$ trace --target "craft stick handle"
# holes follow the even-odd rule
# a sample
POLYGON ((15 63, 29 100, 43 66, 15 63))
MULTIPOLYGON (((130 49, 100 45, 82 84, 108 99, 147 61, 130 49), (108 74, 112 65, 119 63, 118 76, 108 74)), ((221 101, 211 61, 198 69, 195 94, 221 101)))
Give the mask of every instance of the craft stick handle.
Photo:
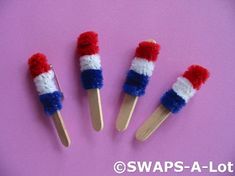
POLYGON ((103 119, 102 108, 100 94, 100 90, 98 89, 89 89, 87 90, 88 94, 88 98, 90 109, 91 116, 93 128, 97 131, 101 131, 103 128, 104 124, 103 119))
POLYGON ((120 110, 117 118, 116 124, 116 128, 118 131, 122 131, 126 130, 128 126, 132 116, 134 110, 138 99, 138 97, 129 95, 130 94, 125 94, 120 110))
POLYGON ((171 113, 171 112, 162 105, 160 105, 153 113, 140 127, 137 131, 136 134, 136 139, 140 141, 144 141, 150 137, 153 132, 157 130, 160 126, 167 118, 171 113))
POLYGON ((146 41, 151 42, 156 44, 157 42, 153 39, 148 39, 144 41, 146 41))
POLYGON ((71 143, 70 138, 64 124, 63 119, 61 115, 60 111, 56 111, 52 116, 53 121, 55 125, 55 127, 57 131, 59 137, 63 145, 67 147, 70 146, 71 143))

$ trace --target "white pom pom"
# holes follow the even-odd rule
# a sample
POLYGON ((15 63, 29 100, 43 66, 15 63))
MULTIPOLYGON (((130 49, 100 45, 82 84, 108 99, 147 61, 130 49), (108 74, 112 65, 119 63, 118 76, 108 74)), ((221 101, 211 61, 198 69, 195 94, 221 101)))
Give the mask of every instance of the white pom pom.
POLYGON ((80 61, 81 71, 92 69, 97 70, 101 69, 101 63, 100 56, 97 54, 93 54, 95 55, 85 55, 80 57, 80 61))
POLYGON ((140 74, 150 77, 152 75, 154 68, 154 63, 145 59, 139 58, 136 57, 132 62, 132 64, 130 68, 130 70, 132 70, 140 74))
POLYGON ((196 91, 193 87, 193 86, 189 80, 183 77, 178 77, 176 82, 173 84, 172 88, 177 94, 178 95, 186 101, 184 102, 188 102, 191 97, 193 97, 196 92, 196 91))
POLYGON ((40 95, 48 93, 52 93, 56 91, 58 91, 58 89, 54 79, 55 76, 53 71, 52 70, 48 70, 50 71, 41 74, 34 78, 34 80, 33 80, 35 84, 37 91, 39 94, 40 95))

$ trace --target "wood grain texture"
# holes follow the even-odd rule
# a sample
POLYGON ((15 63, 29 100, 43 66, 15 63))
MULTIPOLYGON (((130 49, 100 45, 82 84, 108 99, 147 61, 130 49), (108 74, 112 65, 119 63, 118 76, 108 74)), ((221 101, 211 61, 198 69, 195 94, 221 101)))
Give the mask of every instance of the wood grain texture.
POLYGON ((157 130, 160 126, 167 118, 171 113, 171 112, 162 105, 160 105, 153 113, 140 127, 137 131, 136 134, 136 139, 140 141, 144 141, 150 137, 153 132, 157 130))
POLYGON ((156 44, 156 41, 153 39, 148 39, 144 41, 146 41, 151 42, 156 44))
POLYGON ((116 128, 118 131, 122 131, 126 130, 128 126, 132 116, 134 110, 138 99, 138 97, 133 96, 126 94, 125 95, 120 109, 117 119, 116 124, 116 128))
POLYGON ((88 98, 90 110, 91 118, 93 127, 96 131, 100 131, 102 130, 104 126, 103 117, 101 101, 100 94, 100 90, 98 89, 91 89, 87 90, 88 94, 88 98))
POLYGON ((59 137, 63 145, 67 147, 70 146, 71 142, 70 138, 64 124, 63 119, 61 115, 60 111, 56 111, 58 112, 55 112, 52 116, 53 121, 55 125, 55 127, 57 131, 59 137))

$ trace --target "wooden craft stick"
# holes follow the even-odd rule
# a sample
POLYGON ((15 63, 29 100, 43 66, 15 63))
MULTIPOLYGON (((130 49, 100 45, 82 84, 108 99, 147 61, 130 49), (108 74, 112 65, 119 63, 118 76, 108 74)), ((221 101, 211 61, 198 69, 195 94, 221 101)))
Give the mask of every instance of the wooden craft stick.
POLYGON ((129 95, 127 94, 125 94, 120 110, 118 116, 116 123, 116 128, 118 131, 122 131, 126 130, 128 126, 132 116, 134 110, 137 102, 138 101, 138 97, 129 95))
MULTIPOLYGON (((58 88, 59 91, 62 92, 63 92, 63 91, 60 84, 59 80, 58 80, 56 72, 53 66, 50 64, 50 67, 52 71, 53 71, 55 76, 54 75, 54 79, 58 88)), ((63 101, 64 99, 64 93, 62 99, 63 101)))
POLYGON ((67 147, 70 146, 71 143, 70 138, 64 124, 63 118, 62 117, 60 111, 56 111, 52 116, 53 121, 57 132, 60 139, 63 145, 67 147))
POLYGON ((100 94, 100 90, 98 89, 89 89, 87 90, 88 94, 88 99, 90 108, 90 112, 92 121, 93 128, 97 131, 98 131, 102 130, 104 125, 102 112, 102 108, 100 94))
POLYGON ((136 139, 140 141, 144 141, 149 138, 150 135, 160 127, 160 126, 167 118, 171 113, 171 112, 162 105, 160 105, 155 111, 141 126, 137 131, 136 134, 136 139))
POLYGON ((157 43, 156 40, 152 39, 148 39, 145 41, 151 42, 156 44, 157 43))

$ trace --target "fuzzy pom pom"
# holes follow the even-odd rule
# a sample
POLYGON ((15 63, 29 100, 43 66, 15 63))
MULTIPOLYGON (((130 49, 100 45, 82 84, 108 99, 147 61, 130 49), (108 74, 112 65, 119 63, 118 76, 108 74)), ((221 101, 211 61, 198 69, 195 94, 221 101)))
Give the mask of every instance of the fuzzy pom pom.
POLYGON ((161 104, 173 113, 177 113, 183 106, 185 106, 186 103, 184 99, 177 95, 177 93, 176 93, 171 89, 165 93, 162 97, 161 100, 161 104))
POLYGON ((62 92, 56 91, 56 92, 44 94, 39 96, 40 100, 40 101, 43 105, 45 113, 49 115, 53 115, 57 110, 61 110, 62 108, 62 100, 63 96, 62 92))
POLYGON ((139 45, 136 50, 135 57, 144 58, 149 61, 155 61, 157 60, 157 56, 159 52, 160 48, 160 45, 152 42, 146 41, 142 41, 144 42, 139 43, 139 45))
POLYGON ((48 70, 50 71, 41 74, 34 78, 33 80, 35 84, 38 94, 40 95, 48 93, 52 93, 56 91, 58 91, 58 87, 57 87, 55 79, 55 75, 53 71, 52 70, 48 70))
POLYGON ((98 41, 98 34, 94 32, 90 31, 86 32, 85 32, 80 35, 77 41, 77 45, 78 53, 80 56, 87 55, 97 54, 99 52, 98 41))
POLYGON ((101 68, 101 62, 99 54, 94 54, 96 55, 85 55, 81 57, 80 58, 80 63, 81 71, 92 69, 96 70, 100 70, 101 68))
POLYGON ((84 88, 87 89, 94 89, 98 88, 98 89, 102 88, 103 84, 103 81, 102 70, 98 70, 88 69, 90 70, 86 70, 82 71, 81 76, 82 83, 84 88))
POLYGON ((149 61, 145 59, 137 58, 136 58, 132 60, 132 64, 131 65, 130 70, 132 70, 140 74, 146 75, 146 76, 150 77, 152 75, 154 68, 154 62, 149 61))
POLYGON ((125 92, 130 95, 135 96, 141 96, 145 94, 145 90, 147 85, 149 81, 149 77, 135 72, 136 71, 130 70, 129 71, 123 88, 124 92, 125 92))
POLYGON ((47 62, 46 56, 44 54, 40 53, 37 53, 33 55, 29 58, 28 62, 29 68, 29 69, 33 78, 41 74, 42 73, 48 72, 50 70, 50 66, 47 62))
POLYGON ((186 70, 182 76, 188 79, 192 84, 195 89, 199 90, 202 84, 206 82, 205 81, 209 78, 209 71, 205 68, 199 65, 192 65, 188 68, 187 72, 186 70))

